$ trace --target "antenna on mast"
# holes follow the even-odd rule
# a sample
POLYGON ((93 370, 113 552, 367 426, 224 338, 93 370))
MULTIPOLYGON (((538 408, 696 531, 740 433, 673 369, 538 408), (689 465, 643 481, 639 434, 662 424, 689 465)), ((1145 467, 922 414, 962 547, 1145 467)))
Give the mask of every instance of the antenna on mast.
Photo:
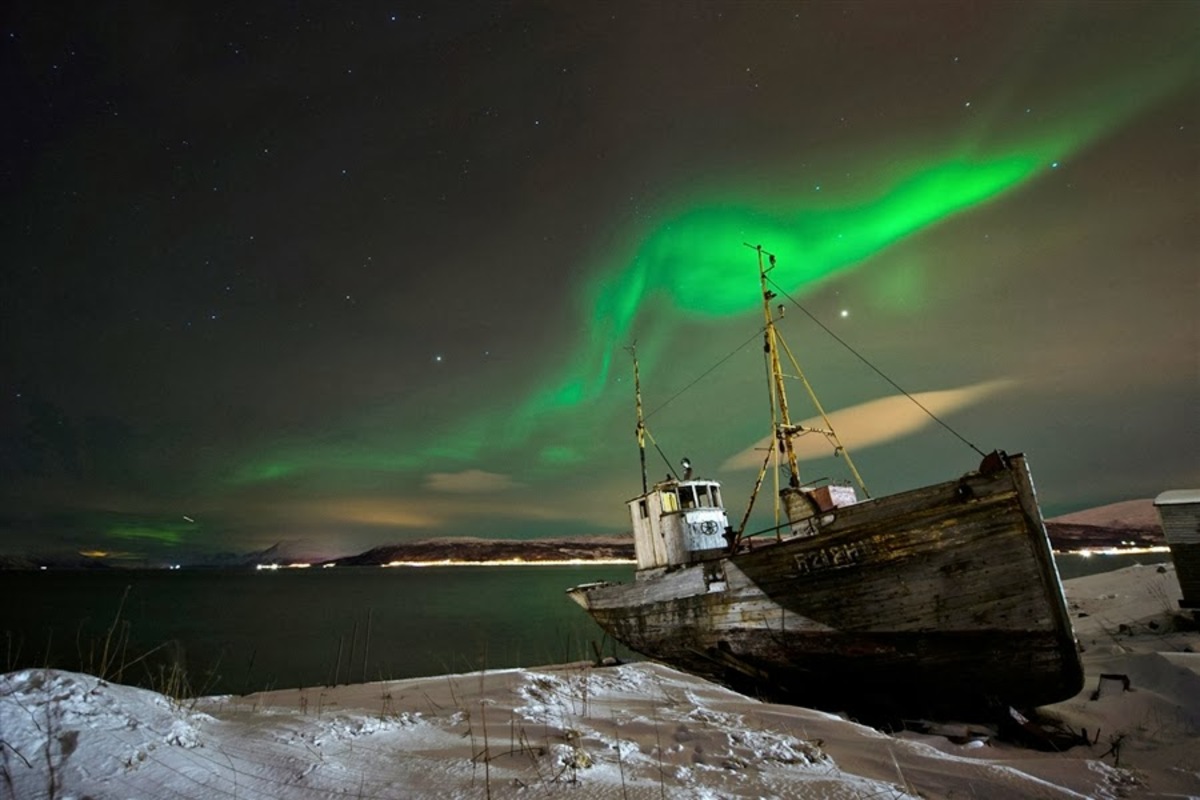
POLYGON ((639 451, 643 495, 648 492, 648 485, 645 448, 645 438, 646 432, 640 386, 639 364, 636 353, 636 341, 630 346, 625 349, 632 355, 634 374, 635 395, 637 420, 636 433, 639 451))
POLYGON ((779 415, 778 423, 774 425, 774 435, 778 451, 786 457, 789 473, 789 485, 798 488, 800 484, 799 468, 791 436, 788 432, 792 427, 779 355, 779 345, 770 302, 777 295, 768 288, 767 274, 776 267, 776 256, 764 250, 761 245, 751 245, 746 242, 746 246, 757 251, 763 302, 764 324, 764 348, 768 356, 771 375, 771 389, 779 415), (763 261, 764 254, 768 257, 769 266, 765 267, 763 261))

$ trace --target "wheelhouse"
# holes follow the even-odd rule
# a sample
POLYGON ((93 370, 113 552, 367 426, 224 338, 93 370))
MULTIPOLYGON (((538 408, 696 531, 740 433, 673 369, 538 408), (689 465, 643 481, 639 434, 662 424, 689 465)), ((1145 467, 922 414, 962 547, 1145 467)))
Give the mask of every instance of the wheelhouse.
POLYGON ((657 484, 647 493, 629 501, 638 570, 671 567, 690 563, 721 551, 728 546, 729 522, 722 502, 720 484, 711 480, 681 480, 668 479, 657 484))

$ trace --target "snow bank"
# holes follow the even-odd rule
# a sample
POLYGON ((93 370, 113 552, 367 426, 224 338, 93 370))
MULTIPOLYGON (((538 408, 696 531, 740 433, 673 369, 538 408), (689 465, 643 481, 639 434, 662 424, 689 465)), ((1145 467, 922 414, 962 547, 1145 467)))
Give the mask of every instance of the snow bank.
POLYGON ((512 670, 177 702, 158 694, 72 673, 31 670, 0 676, 0 800, 36 798, 219 798, 304 800, 344 795, 359 798, 658 798, 1112 798, 1163 796, 1200 798, 1200 674, 1196 672, 1200 635, 1173 627, 1170 616, 1173 571, 1133 568, 1066 583, 1089 678, 1080 696, 1043 710, 1074 730, 1086 729, 1093 745, 1045 754, 979 738, 959 745, 943 737, 907 732, 890 735, 823 712, 759 702, 652 662, 597 669, 585 664, 512 670))

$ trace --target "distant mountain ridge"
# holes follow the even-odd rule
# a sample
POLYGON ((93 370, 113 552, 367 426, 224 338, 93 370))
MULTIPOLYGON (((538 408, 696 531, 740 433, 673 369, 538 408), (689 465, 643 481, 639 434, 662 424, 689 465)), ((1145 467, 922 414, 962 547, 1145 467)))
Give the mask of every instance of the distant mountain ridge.
MULTIPOLYGON (((520 540, 497 540, 471 537, 439 538, 380 546, 354 556, 333 559, 330 563, 347 566, 380 565, 394 562, 413 563, 512 561, 545 562, 580 560, 635 560, 632 537, 618 535, 520 540)), ((1053 549, 1066 552, 1087 549, 1164 546, 1165 541, 1152 499, 1142 499, 1116 503, 1056 517, 1046 520, 1046 527, 1053 549)))
POLYGON ((1160 521, 1152 499, 1146 498, 1118 502, 1057 516, 1046 520, 1055 524, 1084 525, 1096 527, 1139 529, 1155 529, 1160 527, 1160 521))
POLYGON ((1046 527, 1053 549, 1066 552, 1089 549, 1166 546, 1166 542, 1152 499, 1140 499, 1115 503, 1047 519, 1046 527))
POLYGON ((340 558, 327 562, 341 566, 365 566, 386 564, 395 562, 412 563, 520 561, 530 562, 634 560, 633 537, 621 536, 590 536, 521 540, 500 540, 465 537, 431 539, 375 547, 357 555, 340 558))
POLYGON ((23 554, 14 554, 6 555, 0 554, 0 570, 37 570, 43 568, 82 570, 107 570, 121 567, 99 558, 72 554, 51 557, 23 554))
POLYGON ((69 553, 0 554, 0 570, 37 570, 42 568, 61 570, 87 570, 162 569, 176 565, 189 569, 228 569, 251 568, 259 564, 318 563, 327 559, 327 555, 314 556, 311 547, 298 542, 280 541, 262 550, 247 552, 225 552, 206 554, 184 554, 176 556, 177 562, 167 558, 127 557, 107 557, 95 554, 69 553))
MULTIPOLYGON (((224 553, 182 559, 185 568, 250 568, 262 564, 288 565, 302 563, 366 566, 393 563, 470 563, 514 561, 532 562, 634 560, 633 540, 630 535, 599 535, 534 539, 490 539, 471 537, 434 538, 379 546, 355 555, 330 558, 313 555, 313 545, 282 541, 262 550, 243 553, 224 553)), ((1163 546, 1165 541, 1152 499, 1141 499, 1120 502, 1046 519, 1046 529, 1054 550, 1067 552, 1088 549, 1163 546)), ((21 554, 0 554, 0 570, 75 569, 159 568, 163 565, 140 562, 130 563, 69 553, 56 556, 21 554)))

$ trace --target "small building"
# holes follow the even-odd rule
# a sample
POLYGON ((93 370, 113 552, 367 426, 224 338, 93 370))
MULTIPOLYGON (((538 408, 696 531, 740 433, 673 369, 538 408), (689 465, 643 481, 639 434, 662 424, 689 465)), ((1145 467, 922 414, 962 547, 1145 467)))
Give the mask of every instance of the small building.
POLYGON ((1171 552, 1176 571, 1176 575, 1182 590, 1181 608, 1200 609, 1200 489, 1187 490, 1170 490, 1162 493, 1153 501, 1161 521, 1164 535, 1171 552))

